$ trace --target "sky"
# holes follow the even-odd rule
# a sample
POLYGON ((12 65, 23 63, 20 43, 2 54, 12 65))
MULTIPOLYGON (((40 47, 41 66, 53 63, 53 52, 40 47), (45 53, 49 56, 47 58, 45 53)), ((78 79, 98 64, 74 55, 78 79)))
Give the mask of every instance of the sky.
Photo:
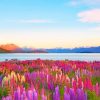
POLYGON ((6 44, 13 43, 23 47, 24 46, 38 48, 52 48, 59 47, 68 48, 81 47, 96 46, 100 46, 100 0, 0 0, 0 44, 6 44))

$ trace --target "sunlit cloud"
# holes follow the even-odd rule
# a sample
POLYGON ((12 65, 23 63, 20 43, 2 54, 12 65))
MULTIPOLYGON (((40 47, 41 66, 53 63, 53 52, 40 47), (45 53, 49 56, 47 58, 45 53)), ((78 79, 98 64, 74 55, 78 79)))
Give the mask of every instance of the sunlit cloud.
POLYGON ((98 23, 100 23, 100 9, 91 9, 93 10, 89 10, 78 13, 79 21, 84 22, 98 23))

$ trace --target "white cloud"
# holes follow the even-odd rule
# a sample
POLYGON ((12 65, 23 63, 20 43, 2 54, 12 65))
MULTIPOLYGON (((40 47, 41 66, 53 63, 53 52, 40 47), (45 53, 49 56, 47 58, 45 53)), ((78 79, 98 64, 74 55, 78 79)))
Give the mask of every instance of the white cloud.
POLYGON ((97 26, 91 29, 91 31, 100 33, 100 25, 98 26, 97 26))
POLYGON ((78 4, 79 3, 75 0, 73 0, 69 2, 69 5, 73 6, 77 6, 78 4))
POLYGON ((98 23, 100 23, 100 9, 91 9, 93 10, 89 10, 78 13, 79 21, 84 22, 98 23))
POLYGON ((21 23, 53 23, 51 21, 47 20, 42 20, 36 19, 38 20, 20 20, 21 23))
POLYGON ((81 0, 82 3, 90 5, 96 5, 100 3, 100 0, 81 0))
POLYGON ((36 19, 30 19, 32 20, 28 19, 30 20, 9 20, 8 22, 21 23, 27 23, 31 24, 40 23, 53 23, 53 21, 46 20, 36 19))
POLYGON ((72 0, 68 3, 72 6, 73 6, 77 5, 75 6, 84 4, 87 5, 93 5, 91 6, 96 5, 100 5, 100 0, 72 0))

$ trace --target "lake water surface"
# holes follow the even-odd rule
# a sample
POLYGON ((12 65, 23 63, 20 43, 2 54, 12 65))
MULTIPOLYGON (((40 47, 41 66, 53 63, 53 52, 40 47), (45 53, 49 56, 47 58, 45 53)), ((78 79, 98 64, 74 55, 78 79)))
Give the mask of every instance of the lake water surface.
POLYGON ((0 61, 4 61, 6 59, 10 60, 11 59, 27 60, 37 59, 39 58, 42 59, 57 60, 66 60, 64 59, 73 60, 90 61, 100 61, 100 53, 3 53, 1 54, 0 55, 0 61))

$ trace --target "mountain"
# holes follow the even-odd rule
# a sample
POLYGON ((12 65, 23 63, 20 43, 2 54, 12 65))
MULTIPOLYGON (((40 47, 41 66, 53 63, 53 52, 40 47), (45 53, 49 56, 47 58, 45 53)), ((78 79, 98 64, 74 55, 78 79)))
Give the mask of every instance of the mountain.
POLYGON ((58 48, 44 49, 38 49, 23 47, 25 48, 21 47, 20 47, 14 44, 6 44, 4 45, 0 45, 0 53, 100 53, 100 46, 94 47, 82 47, 70 49, 71 48, 58 48))
POLYGON ((33 52, 36 53, 49 53, 44 49, 34 49, 33 52))
POLYGON ((30 48, 24 47, 26 48, 22 48, 23 51, 27 53, 46 53, 48 52, 44 49, 36 49, 30 48))
POLYGON ((45 53, 47 52, 43 49, 37 49, 24 47, 22 48, 14 44, 2 44, 4 45, 0 45, 0 53, 45 53))
POLYGON ((73 51, 74 52, 78 53, 76 52, 85 53, 100 53, 100 46, 96 47, 92 47, 82 48, 74 48, 73 51))
POLYGON ((21 47, 18 46, 14 44, 2 44, 4 45, 0 45, 0 50, 1 48, 0 53, 2 52, 3 53, 23 53, 24 52, 21 47))
POLYGON ((6 52, 10 53, 10 51, 0 48, 0 53, 8 53, 6 52))
POLYGON ((82 47, 70 49, 71 48, 59 48, 47 49, 45 50, 49 53, 100 53, 100 46, 96 46, 98 47, 82 47))
POLYGON ((5 45, 0 45, 0 49, 1 48, 5 50, 12 51, 17 49, 20 48, 20 47, 14 44, 3 44, 5 45))

